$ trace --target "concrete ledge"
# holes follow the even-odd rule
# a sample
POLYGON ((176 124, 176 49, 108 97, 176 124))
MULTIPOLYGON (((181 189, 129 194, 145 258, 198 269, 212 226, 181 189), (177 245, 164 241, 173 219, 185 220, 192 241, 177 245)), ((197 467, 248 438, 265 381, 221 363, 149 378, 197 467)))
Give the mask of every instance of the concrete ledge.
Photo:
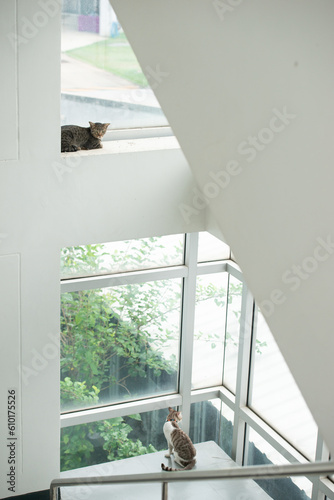
POLYGON ((108 154, 115 154, 162 150, 176 149, 180 149, 179 143, 173 135, 169 137, 161 137, 138 139, 132 139, 112 141, 103 141, 103 148, 92 150, 81 150, 77 152, 61 153, 62 158, 69 158, 87 156, 96 156, 108 154))

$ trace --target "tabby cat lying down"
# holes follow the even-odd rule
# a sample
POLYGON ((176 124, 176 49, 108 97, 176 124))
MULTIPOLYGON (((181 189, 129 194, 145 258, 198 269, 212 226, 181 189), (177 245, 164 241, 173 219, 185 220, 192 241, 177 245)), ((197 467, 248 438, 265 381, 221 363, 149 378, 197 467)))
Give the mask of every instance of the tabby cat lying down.
POLYGON ((61 127, 61 152, 71 152, 81 150, 85 150, 101 148, 103 147, 101 141, 102 138, 106 132, 110 123, 104 123, 106 124, 89 122, 90 127, 83 127, 75 125, 65 125, 61 127))
POLYGON ((166 466, 162 463, 161 466, 162 470, 167 471, 189 470, 193 468, 196 462, 196 450, 191 440, 185 432, 181 430, 178 424, 182 419, 182 415, 180 411, 173 410, 173 408, 169 407, 169 414, 163 427, 163 431, 168 444, 168 453, 164 456, 170 459, 170 455, 174 452, 174 460, 183 468, 181 469, 173 468, 166 466))

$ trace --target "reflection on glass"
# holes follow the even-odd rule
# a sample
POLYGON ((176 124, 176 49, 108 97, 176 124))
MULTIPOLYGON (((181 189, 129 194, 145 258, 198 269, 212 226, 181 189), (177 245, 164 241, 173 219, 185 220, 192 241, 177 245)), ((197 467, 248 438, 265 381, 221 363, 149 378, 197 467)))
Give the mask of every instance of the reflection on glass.
POLYGON ((177 386, 179 358, 181 280, 176 279, 107 288, 99 290, 88 290, 62 294, 61 301, 61 406, 64 411, 135 399, 142 397, 177 392, 177 386))
POLYGON ((232 458, 232 448, 233 432, 234 412, 226 404, 222 403, 221 408, 221 418, 220 431, 219 444, 222 449, 232 458))
POLYGON ((197 278, 195 319, 192 382, 193 388, 197 389, 222 384, 222 378, 224 347, 225 329, 226 307, 227 273, 218 273, 218 274, 199 276, 197 278))
POLYGON ((208 232, 200 232, 199 235, 198 260, 198 262, 206 262, 218 260, 229 259, 230 255, 230 250, 229 246, 219 239, 208 232))
POLYGON ((228 303, 225 346, 224 367, 224 372, 223 383, 229 390, 235 393, 236 389, 237 368, 240 324, 241 313, 242 291, 243 286, 241 282, 230 274, 229 278, 228 297, 228 303))
POLYGON ((209 441, 214 441, 231 457, 232 448, 233 428, 234 412, 218 398, 211 400, 191 404, 190 430, 189 434, 194 444, 209 441))
POLYGON ((184 235, 168 235, 170 236, 155 237, 100 244, 76 246, 63 248, 61 254, 61 278, 66 278, 88 276, 100 274, 115 273, 136 270, 157 268, 165 266, 181 265, 184 261, 184 235))
POLYGON ((251 407, 293 445, 310 459, 314 459, 317 435, 317 426, 276 343, 262 315, 259 311, 256 338, 256 348, 254 364, 254 370, 253 387, 251 407))
POLYGON ((191 404, 190 429, 189 435, 194 444, 209 441, 215 441, 218 445, 220 429, 220 417, 221 403, 220 399, 215 399, 213 400, 200 402, 191 404))
MULTIPOLYGON (((83 424, 61 429, 61 447, 60 451, 61 465, 61 471, 71 470, 84 467, 132 457, 166 449, 166 440, 163 434, 162 430, 166 417, 166 409, 144 413, 104 420, 87 424, 83 424)), ((96 468, 96 476, 101 475, 101 468, 96 468)))
MULTIPOLYGON (((294 477, 292 478, 266 480, 258 480, 257 482, 270 496, 274 500, 310 500, 312 493, 312 483, 306 477, 294 477)), ((290 463, 277 451, 255 431, 251 428, 249 428, 249 443, 248 450, 247 465, 269 465, 273 464, 278 465, 284 465, 290 463)))
POLYGON ((110 123, 111 129, 168 125, 167 121, 152 90, 158 86, 169 75, 161 66, 145 68, 146 79, 113 10, 108 1, 64 0, 62 8, 61 65, 61 125, 70 124, 88 126, 88 121, 110 123))

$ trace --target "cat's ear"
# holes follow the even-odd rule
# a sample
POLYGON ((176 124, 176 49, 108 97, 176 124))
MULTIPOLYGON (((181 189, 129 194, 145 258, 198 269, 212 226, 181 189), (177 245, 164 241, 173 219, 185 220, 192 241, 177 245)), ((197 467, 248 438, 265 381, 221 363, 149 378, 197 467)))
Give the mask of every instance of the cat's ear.
POLYGON ((95 124, 93 122, 89 121, 90 127, 91 127, 95 124))

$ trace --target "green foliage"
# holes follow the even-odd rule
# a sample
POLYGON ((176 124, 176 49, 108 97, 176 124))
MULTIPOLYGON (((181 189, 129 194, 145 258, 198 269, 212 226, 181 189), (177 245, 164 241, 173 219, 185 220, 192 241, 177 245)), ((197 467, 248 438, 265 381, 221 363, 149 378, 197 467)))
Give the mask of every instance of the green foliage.
POLYGON ((118 39, 108 39, 86 46, 70 50, 66 52, 69 56, 92 65, 106 71, 119 76, 133 83, 142 87, 147 87, 148 83, 132 50, 123 33, 118 39), (122 44, 115 43, 122 39, 122 44))
POLYGON ((105 271, 106 269, 104 265, 104 257, 108 254, 103 250, 105 245, 99 244, 92 245, 69 247, 63 248, 61 254, 61 268, 63 277, 70 277, 73 275, 80 275, 85 276, 105 271))
POLYGON ((157 451, 151 444, 146 448, 139 439, 134 441, 128 438, 129 433, 132 431, 132 427, 124 422, 123 418, 119 417, 111 420, 105 421, 103 423, 100 427, 100 433, 105 442, 103 448, 107 453, 107 458, 111 461, 132 457, 157 451))
MULTIPOLYGON (((89 393, 96 388, 101 397, 118 387, 117 394, 130 395, 129 381, 138 377, 146 378, 149 369, 157 378, 164 372, 171 374, 176 372, 177 366, 175 355, 166 356, 165 348, 171 341, 178 342, 179 322, 169 320, 171 313, 179 315, 181 296, 180 282, 175 280, 160 281, 95 290, 87 290, 63 294, 61 302, 61 377, 64 382, 66 378, 86 384, 89 393)), ((106 254, 103 245, 88 245, 63 249, 61 266, 63 275, 86 274, 105 270, 106 254)), ((154 258, 154 252, 162 248, 158 238, 148 238, 137 241, 131 241, 107 257, 114 260, 116 265, 126 263, 132 268, 140 267, 144 259, 154 258)), ((62 404, 70 401, 70 389, 62 384, 62 404)), ((90 400, 79 395, 78 390, 74 400, 89 404, 90 400)), ((180 248, 175 248, 176 255, 180 253, 180 248)))
POLYGON ((166 322, 168 314, 179 307, 180 299, 180 292, 174 293, 170 292, 162 303, 161 298, 161 290, 172 286, 167 282, 162 282, 114 287, 107 290, 88 290, 72 293, 63 294, 62 300, 61 329, 61 368, 62 378, 69 377, 74 380, 89 383, 90 387, 96 386, 99 391, 105 391, 108 387, 118 385, 128 394, 127 381, 128 377, 146 377, 148 368, 152 369, 157 376, 164 370, 170 374, 176 369, 176 360, 172 357, 166 359, 163 355, 164 344, 178 333, 169 331, 164 337, 162 323, 166 322), (111 365, 114 360, 122 364, 115 373, 111 372, 111 365), (157 331, 162 333, 157 335, 157 331))
MULTIPOLYGON (((150 282, 136 285, 128 285, 98 290, 87 290, 62 294, 61 304, 61 401, 62 409, 72 409, 101 404, 100 396, 107 395, 117 387, 124 391, 119 394, 130 394, 129 381, 147 377, 148 369, 158 378, 164 372, 168 374, 176 373, 177 363, 174 355, 167 356, 164 352, 165 345, 178 337, 178 322, 171 323, 168 319, 170 314, 179 313, 181 294, 180 283, 173 280, 166 280, 155 283, 150 282)), ((66 428, 62 431, 61 444, 61 469, 65 470, 89 465, 103 461, 119 459, 155 451, 152 445, 145 447, 139 439, 135 440, 128 437, 133 428, 121 418, 66 428)), ((106 253, 102 245, 90 245, 64 249, 62 253, 62 272, 64 276, 93 274, 105 271, 106 253)), ((137 242, 122 251, 115 251, 112 255, 114 261, 136 267, 140 266, 150 251, 156 244, 157 239, 146 239, 140 246, 137 242)), ((140 415, 132 415, 133 420, 141 420, 140 415)))
POLYGON ((94 446, 88 438, 88 433, 89 431, 88 424, 65 428, 61 434, 61 471, 78 468, 88 465, 90 465, 90 459, 91 455, 94 451, 94 446))
POLYGON ((256 339, 256 343, 255 347, 256 351, 257 354, 261 354, 264 352, 261 350, 265 347, 267 347, 267 342, 256 339))
POLYGON ((208 300, 213 300, 217 307, 224 307, 226 303, 226 290, 222 287, 218 287, 211 283, 207 285, 203 285, 199 279, 197 279, 196 288, 196 303, 202 302, 208 300))
POLYGON ((99 395, 99 389, 93 385, 91 390, 88 389, 85 382, 73 381, 69 377, 65 377, 65 379, 60 382, 61 393, 62 397, 63 409, 66 410, 66 402, 70 402, 69 407, 73 410, 73 401, 77 401, 80 408, 83 403, 88 403, 91 407, 99 401, 98 393, 99 395))
MULTIPOLYGON (((196 304, 202 303, 204 301, 213 301, 217 308, 222 309, 227 305, 229 313, 232 313, 240 324, 240 316, 241 312, 238 303, 242 294, 242 283, 229 283, 228 294, 226 289, 222 286, 216 286, 213 282, 206 285, 201 282, 201 277, 198 277, 196 287, 196 304)), ((231 344, 238 348, 238 339, 227 330, 226 334, 210 332, 204 332, 200 331, 196 333, 195 338, 211 344, 211 348, 214 349, 219 345, 222 350, 224 344, 231 344)))
MULTIPOLYGON (((123 418, 120 417, 108 420, 75 426, 63 429, 61 435, 61 471, 88 466, 93 464, 122 459, 157 451, 152 445, 144 446, 140 440, 132 440, 128 436, 132 431, 132 427, 125 422, 123 418), (94 441, 103 439, 103 446, 94 446, 94 441)), ((132 417, 141 420, 140 414, 132 417)))
MULTIPOLYGON (((181 286, 179 280, 164 280, 139 284, 130 284, 107 288, 64 293, 61 302, 61 407, 66 410, 94 406, 115 400, 139 396, 134 392, 139 385, 138 380, 147 381, 148 377, 176 376, 178 364, 170 346, 179 342, 179 319, 181 299, 181 286)), ((61 433, 61 469, 66 470, 110 460, 114 460, 156 451, 152 445, 144 446, 140 440, 131 438, 132 426, 121 418, 66 428, 61 433)), ((103 245, 91 245, 66 248, 62 251, 61 266, 64 277, 102 273, 110 269, 110 262, 116 268, 138 269, 144 267, 146 262, 154 262, 154 252, 164 248, 156 237, 132 242, 108 254, 103 245)), ((242 291, 242 284, 230 283, 228 297, 225 288, 212 284, 204 285, 198 278, 196 302, 213 301, 220 310, 226 307, 226 301, 240 322, 240 309, 238 305, 242 291), (236 307, 230 306, 235 301, 236 307)), ((199 333, 199 337, 211 343, 212 350, 221 342, 237 342, 228 332, 224 340, 218 333, 205 333, 199 333)), ((167 265, 173 259, 173 251, 163 253, 167 265)), ((131 415, 132 420, 141 420, 140 415, 131 415)), ((175 256, 180 254, 181 248, 174 248, 175 256)), ((264 347, 266 343, 258 343, 258 348, 264 347)))

